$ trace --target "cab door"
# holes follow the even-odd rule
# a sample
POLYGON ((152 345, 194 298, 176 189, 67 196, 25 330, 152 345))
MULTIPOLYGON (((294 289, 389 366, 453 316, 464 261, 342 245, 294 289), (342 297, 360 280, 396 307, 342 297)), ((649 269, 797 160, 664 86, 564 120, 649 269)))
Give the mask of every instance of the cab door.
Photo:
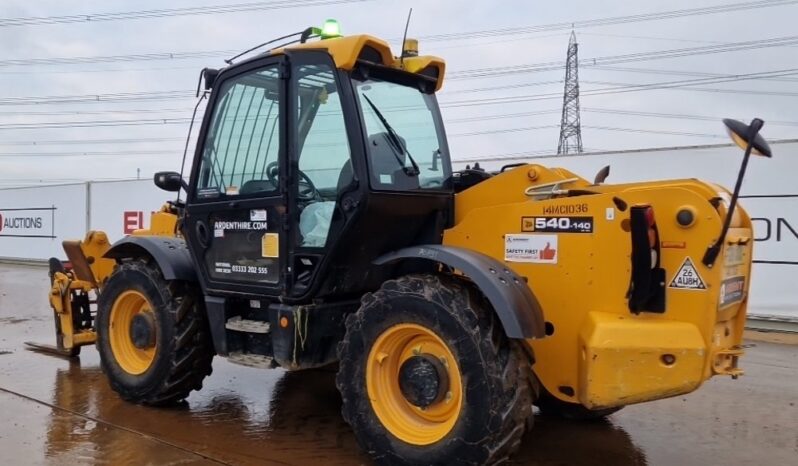
POLYGON ((287 135, 285 100, 287 85, 286 61, 284 57, 270 57, 227 70, 219 75, 204 118, 194 161, 183 229, 190 251, 199 269, 198 273, 207 294, 239 294, 278 295, 282 293, 285 250, 284 230, 286 207, 286 188, 280 180, 284 180, 287 135))

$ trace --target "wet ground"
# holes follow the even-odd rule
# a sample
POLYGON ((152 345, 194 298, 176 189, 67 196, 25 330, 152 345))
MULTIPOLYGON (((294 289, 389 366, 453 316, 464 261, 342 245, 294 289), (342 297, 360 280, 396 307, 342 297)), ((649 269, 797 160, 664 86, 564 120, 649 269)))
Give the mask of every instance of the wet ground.
MULTIPOLYGON (((278 370, 267 371, 237 366, 216 357, 214 371, 202 391, 193 393, 184 405, 170 409, 147 408, 122 402, 111 390, 99 368, 99 358, 93 347, 85 347, 79 361, 69 361, 24 350, 23 342, 29 340, 52 343, 53 321, 46 299, 48 286, 45 268, 0 264, 0 464, 16 465, 39 464, 225 464, 348 465, 371 464, 359 451, 354 436, 339 414, 340 400, 334 385, 334 373, 327 371, 289 373, 278 370)), ((518 465, 671 465, 798 464, 798 346, 755 342, 742 362, 747 375, 737 380, 714 378, 694 394, 625 408, 602 423, 574 423, 537 417, 534 430, 525 437, 521 452, 514 458, 518 465)))

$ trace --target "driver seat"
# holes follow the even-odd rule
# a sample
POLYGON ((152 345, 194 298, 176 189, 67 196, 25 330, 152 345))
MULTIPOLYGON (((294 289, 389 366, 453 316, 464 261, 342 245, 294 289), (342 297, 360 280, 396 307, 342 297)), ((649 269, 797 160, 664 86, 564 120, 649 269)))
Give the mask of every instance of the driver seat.
POLYGON ((239 194, 242 195, 263 192, 275 191, 277 189, 272 182, 268 180, 251 179, 245 182, 239 190, 239 194))
MULTIPOLYGON (((378 189, 405 191, 416 190, 420 188, 419 177, 407 175, 403 168, 407 162, 407 153, 397 154, 392 146, 390 136, 385 131, 370 136, 368 142, 371 156, 370 163, 370 175, 372 186, 378 189)), ((406 147, 404 138, 399 137, 402 145, 406 147)))

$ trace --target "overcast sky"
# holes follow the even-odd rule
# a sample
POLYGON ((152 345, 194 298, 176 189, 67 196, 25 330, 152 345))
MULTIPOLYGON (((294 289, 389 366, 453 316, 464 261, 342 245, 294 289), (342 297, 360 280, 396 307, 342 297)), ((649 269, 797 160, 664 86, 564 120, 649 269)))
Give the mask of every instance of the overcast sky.
MULTIPOLYGON (((8 60, 238 50, 336 17, 345 34, 369 33, 389 40, 397 52, 408 8, 414 8, 409 37, 419 37, 421 52, 445 57, 449 76, 469 70, 564 61, 570 30, 524 32, 535 26, 574 21, 579 44, 583 142, 588 151, 721 143, 727 140, 719 119, 761 117, 767 121, 763 133, 768 139, 798 138, 798 47, 791 45, 640 61, 603 66, 593 58, 707 46, 775 38, 795 37, 798 2, 780 6, 706 15, 591 27, 578 26, 579 21, 737 3, 745 0, 595 1, 458 1, 454 0, 333 2, 311 6, 207 15, 14 26, 3 25, 5 19, 122 12, 242 3, 246 0, 179 0, 168 2, 148 0, 124 1, 1 0, 0 15, 0 187, 18 183, 135 177, 139 168, 142 179, 159 170, 178 170, 194 98, 85 103, 9 105, 8 98, 176 91, 193 91, 201 67, 222 67, 225 54, 204 58, 45 65, 13 65, 8 60), (794 69, 777 78, 703 84, 685 88, 588 95, 593 90, 632 84, 658 83, 701 78, 701 73, 733 75, 794 69), (146 123, 163 118, 167 123, 96 127, 41 128, 43 123, 108 122, 122 120, 146 123), (521 33, 470 37, 469 32, 521 27, 521 33), (462 32, 462 39, 435 39, 428 36, 462 32), (645 115, 639 112, 688 116, 679 118, 645 115), (83 141, 110 139, 118 142, 100 144, 83 141), (13 129, 19 124, 34 124, 32 129, 13 129), (86 152, 112 155, 68 156, 86 152), (19 154, 59 154, 45 157, 19 154)), ((439 94, 454 159, 471 159, 524 152, 556 152, 565 68, 542 72, 500 74, 482 73, 480 78, 448 80, 439 94), (520 102, 495 103, 494 98, 526 98, 520 102)))

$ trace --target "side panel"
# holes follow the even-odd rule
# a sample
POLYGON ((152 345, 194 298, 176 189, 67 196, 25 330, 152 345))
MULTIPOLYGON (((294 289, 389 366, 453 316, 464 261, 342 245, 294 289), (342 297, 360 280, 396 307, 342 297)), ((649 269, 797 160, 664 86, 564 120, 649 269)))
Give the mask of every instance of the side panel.
MULTIPOLYGON (((707 247, 717 238, 725 208, 718 212, 708 200, 723 196, 725 191, 695 180, 675 180, 656 183, 591 187, 597 194, 538 200, 523 195, 530 183, 529 170, 536 170, 543 184, 554 174, 539 166, 526 166, 507 172, 461 193, 456 200, 458 212, 457 224, 445 233, 444 244, 475 250, 501 261, 526 278, 546 311, 546 327, 552 332, 545 339, 529 342, 536 355, 535 373, 547 390, 559 399, 592 407, 605 407, 661 398, 693 390, 710 376, 723 373, 731 375, 746 315, 748 276, 738 271, 730 278, 737 280, 724 287, 724 255, 718 259, 718 267, 708 268, 700 262, 707 247), (665 270, 665 308, 663 313, 642 312, 636 316, 628 308, 631 265, 630 205, 652 205, 659 234, 661 267, 665 270), (695 223, 683 228, 677 221, 677 213, 684 208, 695 211, 695 223), (482 205, 481 193, 501 202, 499 194, 503 192, 505 201, 494 205, 482 205), (471 202, 481 205, 470 210, 471 202), (725 295, 728 307, 721 302, 725 295)), ((750 222, 743 210, 737 210, 734 233, 735 241, 750 239, 750 222)), ((748 265, 750 249, 737 262, 748 265)))
POLYGON ((437 245, 424 245, 403 249, 384 255, 373 262, 377 265, 384 265, 403 259, 419 259, 437 262, 458 270, 471 279, 485 295, 496 312, 508 337, 518 339, 522 338, 529 339, 541 338, 545 336, 543 313, 537 300, 527 285, 525 279, 494 259, 481 253, 457 247, 437 245))

